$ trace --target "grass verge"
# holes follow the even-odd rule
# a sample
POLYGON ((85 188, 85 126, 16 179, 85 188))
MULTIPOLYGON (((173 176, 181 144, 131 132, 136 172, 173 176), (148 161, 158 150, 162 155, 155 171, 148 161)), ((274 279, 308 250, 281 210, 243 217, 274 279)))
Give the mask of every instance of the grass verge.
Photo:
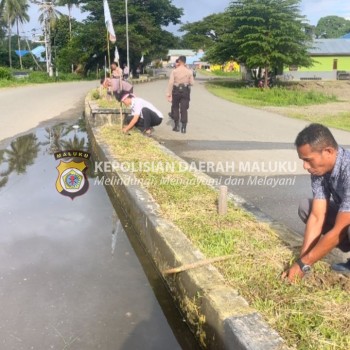
POLYGON ((347 131, 350 131, 350 111, 349 113, 345 112, 343 112, 336 115, 332 115, 312 116, 308 116, 298 113, 292 113, 288 115, 294 118, 308 121, 311 123, 320 123, 328 127, 331 127, 347 131))
POLYGON ((177 161, 160 149, 154 140, 144 137, 139 132, 132 132, 130 136, 123 135, 117 126, 105 126, 100 129, 99 135, 110 147, 112 152, 120 162, 134 165, 135 176, 141 179, 147 189, 160 206, 163 216, 176 224, 185 234, 208 258, 232 254, 232 259, 216 264, 228 282, 244 296, 263 316, 270 325, 279 332, 289 345, 301 350, 341 349, 346 350, 350 348, 350 334, 348 330, 350 321, 350 279, 331 272, 326 264, 322 262, 315 264, 314 273, 299 283, 291 285, 281 280, 280 275, 286 264, 293 260, 293 252, 282 243, 276 233, 265 224, 257 222, 252 215, 230 203, 227 215, 221 217, 217 213, 217 192, 197 179, 193 173, 183 171, 177 161), (173 172, 151 171, 142 171, 144 162, 151 162, 164 165, 157 169, 167 168, 166 164, 172 164, 174 168, 173 172))
POLYGON ((13 77, 10 75, 6 78, 2 78, 0 75, 0 88, 16 87, 34 84, 41 84, 59 82, 79 81, 88 80, 94 80, 97 78, 93 77, 90 79, 85 78, 80 75, 71 73, 59 73, 58 77, 55 76, 51 77, 45 72, 39 72, 27 71, 28 77, 18 78, 13 77))
POLYGON ((242 82, 224 82, 219 82, 207 83, 207 89, 215 95, 233 102, 255 107, 272 106, 302 106, 332 102, 336 102, 337 98, 333 95, 329 95, 314 91, 301 91, 297 89, 293 89, 282 87, 275 87, 271 89, 249 88, 242 86, 242 82))
MULTIPOLYGON (((286 87, 263 90, 256 88, 244 88, 240 82, 212 82, 207 85, 208 90, 217 96, 233 102, 257 108, 271 106, 280 107, 303 106, 309 106, 322 104, 330 102, 339 102, 335 96, 313 91, 304 91, 294 86, 287 88, 286 87)), ((341 112, 335 115, 320 114, 316 115, 312 115, 304 114, 296 109, 292 111, 288 108, 283 114, 290 117, 307 121, 311 123, 320 123, 326 126, 343 130, 350 131, 350 113, 346 112, 341 112)))

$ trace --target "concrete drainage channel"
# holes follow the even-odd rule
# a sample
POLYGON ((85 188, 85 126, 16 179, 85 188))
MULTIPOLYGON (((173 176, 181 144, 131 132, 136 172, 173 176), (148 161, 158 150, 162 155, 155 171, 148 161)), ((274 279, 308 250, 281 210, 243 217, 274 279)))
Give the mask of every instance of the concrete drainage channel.
MULTIPOLYGON (((175 302, 181 310, 187 322, 199 341, 202 347, 210 349, 259 350, 285 350, 289 349, 277 332, 270 328, 258 313, 231 287, 227 286, 223 277, 213 265, 209 265, 164 277, 164 281, 170 290, 175 302)), ((140 240, 150 255, 160 273, 168 268, 196 262, 205 259, 203 255, 175 225, 162 217, 158 205, 142 187, 138 186, 133 174, 121 173, 115 171, 104 174, 105 178, 109 178, 111 182, 117 184, 108 186, 109 194, 120 203, 138 235, 140 240)), ((85 102, 85 113, 92 149, 98 160, 112 162, 117 160, 110 150, 109 145, 103 142, 98 136, 98 127, 96 121, 99 117, 98 112, 92 117, 88 101, 85 102)), ((160 145, 159 145, 165 152, 172 153, 160 145)), ((197 176, 207 176, 198 172, 197 176)), ((176 155, 172 155, 178 159, 176 155)))

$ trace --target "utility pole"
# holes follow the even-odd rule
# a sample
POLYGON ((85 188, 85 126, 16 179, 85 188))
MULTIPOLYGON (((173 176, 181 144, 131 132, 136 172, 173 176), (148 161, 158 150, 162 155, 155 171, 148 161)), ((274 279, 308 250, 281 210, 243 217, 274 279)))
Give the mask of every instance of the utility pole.
POLYGON ((49 37, 47 27, 47 23, 48 21, 46 17, 45 16, 44 23, 44 37, 45 49, 46 65, 47 73, 49 73, 49 46, 48 41, 49 43, 49 37))
POLYGON ((53 3, 51 2, 46 2, 45 5, 46 5, 45 18, 46 39, 47 55, 47 71, 50 77, 53 76, 52 62, 52 58, 51 37, 51 31, 50 20, 51 14, 53 11, 53 3))
POLYGON ((50 18, 54 10, 54 6, 53 2, 48 1, 44 1, 40 2, 33 0, 32 2, 38 5, 42 8, 43 18, 44 43, 45 43, 46 66, 47 72, 50 76, 53 76, 52 61, 51 35, 50 18))
POLYGON ((129 39, 128 22, 128 0, 125 0, 125 4, 126 22, 126 35, 127 53, 127 65, 129 69, 129 73, 131 70, 129 58, 129 39))

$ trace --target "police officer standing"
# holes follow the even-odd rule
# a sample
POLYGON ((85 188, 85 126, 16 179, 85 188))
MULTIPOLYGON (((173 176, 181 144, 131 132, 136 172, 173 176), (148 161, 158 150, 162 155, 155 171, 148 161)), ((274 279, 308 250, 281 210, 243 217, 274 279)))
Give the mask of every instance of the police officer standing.
POLYGON ((173 131, 178 132, 180 131, 179 120, 181 121, 181 132, 186 134, 186 128, 188 120, 188 112, 190 97, 190 86, 194 83, 193 73, 186 65, 186 57, 181 55, 178 59, 178 67, 172 71, 170 77, 168 85, 167 97, 169 102, 172 102, 173 112, 174 126, 173 131))

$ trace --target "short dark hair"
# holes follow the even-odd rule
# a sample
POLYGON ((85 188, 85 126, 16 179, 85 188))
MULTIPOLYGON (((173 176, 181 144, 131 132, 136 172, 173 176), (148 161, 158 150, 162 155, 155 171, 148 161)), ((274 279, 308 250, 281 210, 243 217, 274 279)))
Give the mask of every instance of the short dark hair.
POLYGON ((184 63, 186 63, 186 56, 179 56, 178 60, 184 63))
POLYGON ((332 134, 328 128, 321 124, 316 123, 312 123, 303 129, 297 136, 295 141, 295 145, 297 148, 307 144, 309 144, 314 151, 321 151, 326 147, 331 147, 338 150, 338 145, 332 134))

